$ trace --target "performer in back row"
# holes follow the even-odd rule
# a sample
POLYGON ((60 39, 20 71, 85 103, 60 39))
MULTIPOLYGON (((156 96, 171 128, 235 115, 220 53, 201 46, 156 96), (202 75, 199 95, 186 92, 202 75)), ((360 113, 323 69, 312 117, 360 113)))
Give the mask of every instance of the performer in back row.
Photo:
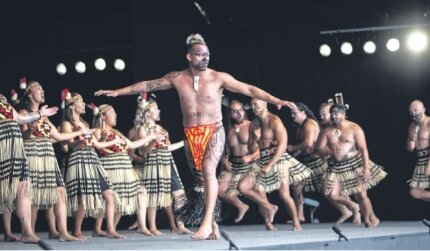
POLYGON ((355 195, 363 215, 366 227, 375 227, 379 224, 379 220, 374 213, 372 205, 366 191, 373 187, 386 177, 386 173, 382 167, 370 161, 366 143, 365 134, 359 125, 346 119, 346 112, 347 108, 343 102, 343 97, 337 96, 339 98, 337 103, 330 108, 332 125, 326 128, 320 136, 317 148, 321 156, 331 156, 328 160, 328 168, 324 177, 323 190, 324 194, 331 199, 346 206, 357 215, 359 209, 343 196, 355 195))

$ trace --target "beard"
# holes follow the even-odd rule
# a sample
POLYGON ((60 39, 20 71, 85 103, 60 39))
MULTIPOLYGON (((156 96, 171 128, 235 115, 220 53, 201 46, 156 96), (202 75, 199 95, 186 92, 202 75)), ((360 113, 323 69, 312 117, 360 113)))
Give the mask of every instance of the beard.
POLYGON ((236 118, 231 118, 232 123, 236 125, 241 124, 243 121, 244 119, 243 115, 242 117, 238 119, 236 118))
POLYGON ((196 66, 196 67, 199 71, 203 71, 207 69, 209 62, 210 61, 200 61, 196 66))

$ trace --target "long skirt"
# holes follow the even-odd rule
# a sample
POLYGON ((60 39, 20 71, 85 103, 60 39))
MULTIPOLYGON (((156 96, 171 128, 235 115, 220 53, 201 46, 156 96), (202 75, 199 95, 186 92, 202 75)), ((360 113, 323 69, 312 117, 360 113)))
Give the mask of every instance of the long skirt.
POLYGON ((162 208, 167 207, 172 205, 171 186, 171 175, 172 165, 174 165, 174 161, 171 152, 165 148, 161 148, 152 150, 147 156, 145 163, 141 166, 137 166, 134 168, 138 169, 139 176, 141 177, 144 185, 147 191, 148 198, 148 207, 153 207, 162 208))
MULTIPOLYGON (((4 120, 0 122, 0 212, 5 208, 13 212, 13 205, 17 195, 17 190, 19 181, 26 181, 30 179, 29 174, 29 170, 26 158, 21 131, 16 121, 4 120)), ((30 198, 32 197, 30 182, 26 182, 30 198)))
MULTIPOLYGON (((105 210, 105 201, 103 197, 102 192, 109 189, 113 189, 113 186, 100 162, 98 156, 93 147, 80 147, 72 150, 68 160, 68 166, 65 180, 68 197, 68 215, 73 216, 78 210, 79 202, 82 201, 86 217, 100 218, 104 216, 105 210)), ((119 203, 119 199, 116 193, 115 194, 116 203, 119 203)))
POLYGON ((101 163, 114 187, 120 199, 120 204, 116 206, 116 211, 126 215, 134 214, 138 208, 138 201, 137 199, 138 193, 142 191, 143 184, 134 170, 132 164, 130 157, 127 153, 115 153, 100 158, 101 163))
POLYGON ((48 138, 43 137, 41 138, 37 138, 29 139, 24 141, 24 147, 25 149, 30 172, 31 182, 33 189, 33 196, 32 205, 37 206, 41 209, 45 209, 51 207, 57 203, 57 187, 61 186, 65 187, 65 183, 61 174, 52 144, 48 138))

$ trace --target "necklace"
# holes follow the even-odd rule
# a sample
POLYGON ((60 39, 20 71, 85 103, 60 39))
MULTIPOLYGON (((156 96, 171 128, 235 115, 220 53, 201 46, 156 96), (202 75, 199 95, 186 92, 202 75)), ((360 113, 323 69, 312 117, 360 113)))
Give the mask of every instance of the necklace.
POLYGON ((235 126, 235 132, 238 133, 240 132, 240 127, 236 125, 235 126))
POLYGON ((338 129, 334 129, 331 134, 333 135, 331 136, 340 137, 341 135, 341 131, 338 129))
POLYGON ((199 76, 193 76, 193 87, 196 92, 198 91, 199 87, 199 76))

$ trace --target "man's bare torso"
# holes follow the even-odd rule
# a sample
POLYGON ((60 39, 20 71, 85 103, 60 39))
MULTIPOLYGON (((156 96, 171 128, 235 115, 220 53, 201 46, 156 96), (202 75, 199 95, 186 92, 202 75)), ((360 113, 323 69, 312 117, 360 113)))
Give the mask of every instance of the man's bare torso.
POLYGON ((216 123, 222 120, 221 103, 223 87, 222 80, 217 72, 211 69, 206 70, 200 74, 198 91, 194 90, 193 85, 193 77, 188 69, 180 72, 176 77, 172 78, 172 82, 178 93, 183 114, 183 123, 184 127, 190 127, 200 125, 206 125, 216 123))
POLYGON ((248 120, 244 120, 241 124, 237 125, 232 125, 228 132, 228 141, 229 153, 234 156, 243 156, 247 154, 248 154, 249 126, 251 122, 248 120))
POLYGON ((324 131, 327 138, 327 143, 329 148, 334 152, 332 157, 339 161, 347 160, 355 156, 358 152, 356 147, 355 132, 358 129, 356 124, 349 121, 345 121, 343 127, 338 129, 335 127, 331 126, 324 131))
POLYGON ((259 122, 260 120, 259 126, 261 135, 259 139, 258 144, 260 149, 263 149, 279 145, 275 137, 273 126, 275 123, 274 121, 277 117, 272 114, 269 114, 267 119, 258 119, 259 122))
POLYGON ((426 116, 424 118, 423 124, 422 122, 419 126, 414 122, 410 125, 409 130, 409 134, 411 135, 416 134, 416 138, 415 147, 416 150, 427 149, 430 145, 430 128, 429 124, 430 122, 430 118, 426 116))

